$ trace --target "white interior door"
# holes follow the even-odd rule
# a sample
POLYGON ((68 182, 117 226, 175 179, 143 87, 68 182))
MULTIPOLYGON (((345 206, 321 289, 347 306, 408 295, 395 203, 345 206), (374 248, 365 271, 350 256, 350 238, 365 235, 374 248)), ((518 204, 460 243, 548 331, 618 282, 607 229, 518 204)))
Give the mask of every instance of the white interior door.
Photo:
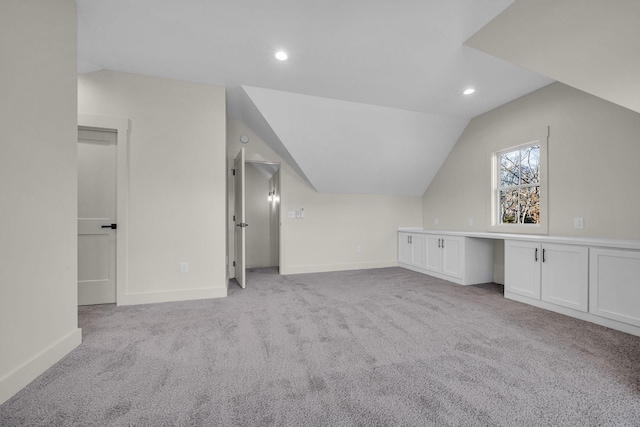
POLYGON ((246 288, 245 263, 245 244, 246 232, 245 227, 249 224, 246 224, 245 207, 245 161, 244 148, 242 148, 234 160, 234 193, 235 207, 234 211, 235 225, 235 277, 242 288, 246 288))
POLYGON ((116 221, 116 197, 117 157, 116 132, 79 129, 78 134, 78 305, 116 303, 116 231, 115 227, 116 221))

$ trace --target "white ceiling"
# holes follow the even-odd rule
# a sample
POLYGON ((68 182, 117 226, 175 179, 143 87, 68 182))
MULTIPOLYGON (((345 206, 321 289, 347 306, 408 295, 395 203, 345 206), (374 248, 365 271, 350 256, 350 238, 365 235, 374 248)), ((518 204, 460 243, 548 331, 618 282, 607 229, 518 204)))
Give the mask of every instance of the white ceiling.
POLYGON ((262 175, 267 179, 271 179, 271 178, 279 169, 280 165, 275 163, 255 162, 247 162, 247 165, 253 167, 262 175))
POLYGON ((347 193, 421 195, 424 191, 468 123, 468 119, 452 116, 413 112, 385 107, 349 102, 260 88, 242 86, 245 92, 262 117, 267 121, 292 158, 288 163, 301 172, 319 193, 347 193))
POLYGON ((520 0, 512 5, 468 40, 466 44, 475 48, 548 76, 579 89, 640 113, 640 0, 570 0, 556 1, 520 0))
MULTIPOLYGON (((386 108, 375 113, 378 121, 393 124, 396 117, 420 113, 420 126, 399 132, 406 140, 401 150, 370 150, 366 153, 367 171, 356 179, 348 170, 337 166, 330 171, 319 172, 304 159, 297 162, 302 175, 320 191, 389 194, 422 194, 442 162, 404 162, 411 152, 424 153, 424 147, 437 147, 432 158, 440 158, 442 151, 448 152, 458 137, 460 123, 550 83, 545 77, 463 45, 464 41, 511 4, 514 0, 324 0, 320 2, 293 0, 78 0, 79 72, 107 69, 227 86, 229 117, 246 120, 265 141, 289 151, 289 158, 308 158, 313 146, 325 147, 313 161, 326 164, 344 153, 356 153, 366 141, 358 136, 369 111, 375 106, 386 108), (307 132, 304 143, 291 137, 300 133, 273 111, 283 98, 291 98, 295 94, 306 95, 309 111, 344 107, 343 100, 363 110, 351 124, 343 117, 324 115, 316 121, 306 114, 308 128, 332 127, 343 131, 329 135, 307 132), (274 90, 248 109, 279 118, 279 125, 272 125, 266 117, 257 121, 244 117, 246 98, 242 86, 274 90), (401 170, 392 170, 384 187, 376 185, 375 174, 401 164, 401 170), (277 61, 273 55, 278 48, 289 52, 289 61, 277 61), (402 174, 420 182, 408 193, 402 174), (472 96, 462 96, 462 91, 471 85, 478 91, 472 96)), ((379 144, 397 144, 386 129, 379 144)), ((349 165, 362 160, 356 155, 338 163, 349 165)))

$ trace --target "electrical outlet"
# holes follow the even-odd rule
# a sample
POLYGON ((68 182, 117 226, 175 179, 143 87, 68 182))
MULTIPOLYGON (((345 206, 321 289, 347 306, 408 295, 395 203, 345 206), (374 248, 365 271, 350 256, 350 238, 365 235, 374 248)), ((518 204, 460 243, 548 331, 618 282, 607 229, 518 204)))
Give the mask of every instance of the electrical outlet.
POLYGON ((473 226, 473 218, 468 218, 467 223, 468 226, 473 226))
POLYGON ((434 225, 438 225, 439 224, 439 220, 440 219, 436 218, 434 220, 434 225))
POLYGON ((180 265, 180 272, 183 273, 188 273, 189 271, 189 269, 188 262, 181 262, 180 265))
POLYGON ((294 219, 295 217, 295 211, 288 211, 288 218, 290 219, 294 219))
POLYGON ((357 253, 361 253, 362 249, 361 251, 361 246, 357 245, 359 246, 356 246, 356 251, 357 253))
POLYGON ((577 229, 583 229, 584 227, 584 219, 580 217, 576 218, 574 218, 574 228, 577 229))

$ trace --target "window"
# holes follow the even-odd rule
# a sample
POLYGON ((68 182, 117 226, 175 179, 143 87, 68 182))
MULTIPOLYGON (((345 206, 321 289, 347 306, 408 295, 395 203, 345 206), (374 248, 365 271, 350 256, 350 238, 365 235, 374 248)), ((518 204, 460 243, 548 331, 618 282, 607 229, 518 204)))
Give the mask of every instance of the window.
POLYGON ((499 181, 497 191, 498 209, 499 215, 498 222, 505 224, 540 224, 540 145, 536 144, 516 149, 498 153, 499 169, 499 181))
POLYGON ((491 204, 491 219, 490 230, 504 232, 546 234, 548 230, 547 203, 546 155, 547 151, 548 127, 529 133, 530 136, 539 135, 538 138, 522 139, 527 143, 503 149, 493 153, 492 158, 493 170, 491 204))

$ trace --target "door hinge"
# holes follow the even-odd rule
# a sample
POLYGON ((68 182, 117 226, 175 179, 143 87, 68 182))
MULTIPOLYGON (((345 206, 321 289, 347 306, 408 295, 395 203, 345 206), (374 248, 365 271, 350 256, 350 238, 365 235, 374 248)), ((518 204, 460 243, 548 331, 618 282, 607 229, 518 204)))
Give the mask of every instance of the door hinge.
POLYGON ((236 173, 236 170, 234 169, 232 169, 232 173, 235 177, 236 173))
POLYGON ((235 268, 236 264, 236 261, 233 261, 233 265, 235 268))
POLYGON ((236 219, 236 217, 234 214, 233 216, 233 221, 237 220, 236 219))

